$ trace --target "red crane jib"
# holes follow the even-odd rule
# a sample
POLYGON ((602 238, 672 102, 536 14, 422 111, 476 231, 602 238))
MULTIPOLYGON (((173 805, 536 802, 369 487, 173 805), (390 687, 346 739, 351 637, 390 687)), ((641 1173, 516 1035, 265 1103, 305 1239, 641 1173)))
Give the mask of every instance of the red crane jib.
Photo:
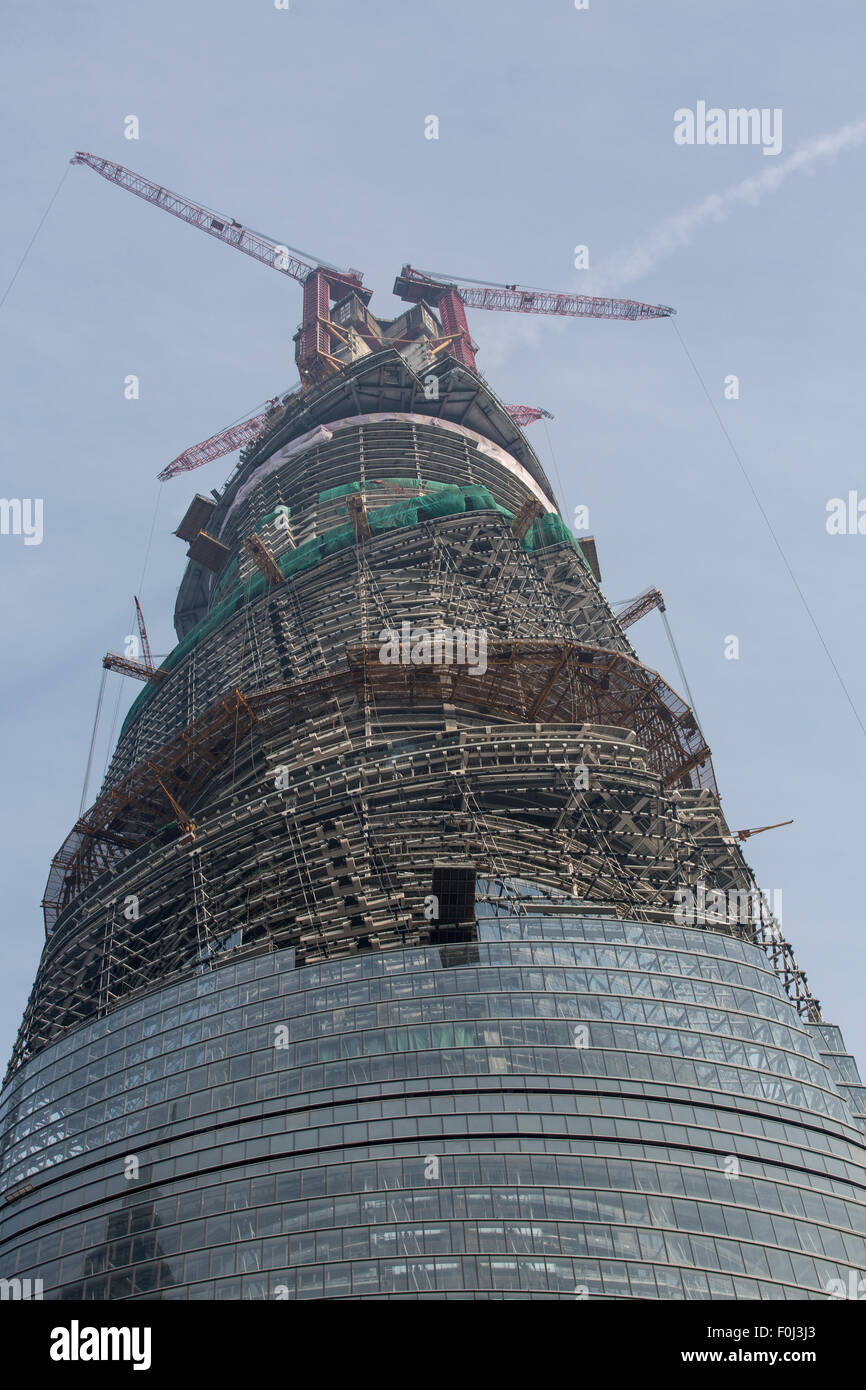
POLYGON ((205 440, 187 449, 164 468, 158 475, 159 480, 164 481, 184 471, 189 471, 228 454, 250 442, 257 437, 270 412, 264 412, 238 424, 232 426, 205 440))

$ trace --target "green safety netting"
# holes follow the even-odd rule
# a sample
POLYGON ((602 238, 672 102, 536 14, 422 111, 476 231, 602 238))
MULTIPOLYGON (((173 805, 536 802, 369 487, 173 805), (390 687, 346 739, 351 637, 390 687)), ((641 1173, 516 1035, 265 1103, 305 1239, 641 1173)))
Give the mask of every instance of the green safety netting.
MULTIPOLYGON (((372 535, 379 535, 393 529, 415 525, 433 517, 494 509, 511 521, 513 513, 496 503, 490 491, 482 485, 465 486, 437 484, 424 493, 400 503, 367 511, 372 535)), ((173 670, 199 642, 226 622, 239 610, 264 592, 267 583, 263 575, 255 574, 243 584, 236 584, 219 602, 214 602, 238 571, 238 558, 234 557, 223 572, 214 591, 211 608, 162 662, 162 669, 173 670)), ((276 559, 281 572, 288 578, 355 544, 354 528, 352 523, 328 530, 276 559)), ((558 514, 546 514, 534 522, 522 542, 524 548, 531 551, 566 542, 576 549, 586 564, 578 543, 558 514)), ((153 696, 156 686, 147 685, 132 704, 121 729, 121 736, 153 696)), ((358 484, 334 490, 320 496, 348 495, 358 484)), ((276 516, 276 510, 257 522, 257 531, 276 516)))
POLYGON ((319 504, 339 499, 353 493, 358 493, 360 490, 360 482, 356 481, 346 485, 332 488, 319 492, 318 497, 319 504))
POLYGON ((548 513, 536 519, 524 539, 524 546, 527 550, 532 551, 567 542, 575 543, 574 537, 560 516, 555 513, 548 513))
MULTIPOLYGON (((366 484, 367 488, 394 486, 411 490, 420 488, 427 491, 438 491, 450 486, 438 480, 420 480, 416 477, 390 477, 376 480, 368 480, 366 484)), ((319 504, 339 499, 360 491, 360 480, 348 484, 324 490, 318 494, 319 504)))

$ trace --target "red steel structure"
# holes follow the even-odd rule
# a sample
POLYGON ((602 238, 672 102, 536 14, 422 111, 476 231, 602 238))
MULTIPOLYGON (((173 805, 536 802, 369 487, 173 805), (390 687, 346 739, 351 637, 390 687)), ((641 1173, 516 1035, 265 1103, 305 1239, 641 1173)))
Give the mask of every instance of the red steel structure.
POLYGON ((542 418, 551 419, 555 418, 551 413, 543 409, 519 404, 505 406, 507 411, 522 429, 542 418))
POLYGON ((275 402, 271 402, 267 411, 257 414, 245 421, 231 426, 182 452, 158 474, 159 480, 164 481, 186 471, 190 471, 230 453, 255 439, 274 410, 275 402))

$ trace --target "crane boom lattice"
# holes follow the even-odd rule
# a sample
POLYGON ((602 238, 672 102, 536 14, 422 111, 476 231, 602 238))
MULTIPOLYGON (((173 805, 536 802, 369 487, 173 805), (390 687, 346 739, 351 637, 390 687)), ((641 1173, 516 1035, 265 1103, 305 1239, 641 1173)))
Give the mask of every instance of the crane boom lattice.
POLYGON ((295 256, 282 244, 246 228, 234 219, 197 204, 114 162, 86 152, 76 152, 71 163, 86 165, 106 179, 261 262, 302 283, 318 267, 295 256))

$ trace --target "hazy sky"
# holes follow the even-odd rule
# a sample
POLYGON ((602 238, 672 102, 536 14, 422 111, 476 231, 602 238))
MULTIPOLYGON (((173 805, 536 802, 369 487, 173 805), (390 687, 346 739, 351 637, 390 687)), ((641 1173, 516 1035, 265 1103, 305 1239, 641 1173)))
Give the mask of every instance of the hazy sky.
MULTIPOLYGON (((379 316, 400 311, 389 289, 402 263, 482 280, 622 294, 677 307, 675 322, 614 323, 472 313, 480 367, 503 400, 544 406, 556 419, 528 432, 570 515, 588 504, 607 596, 624 600, 653 583, 661 588, 734 829, 795 820, 750 842, 746 854, 767 891, 782 890, 784 926, 826 1014, 866 1063, 862 910, 864 737, 676 332, 706 383, 864 722, 863 582, 866 536, 827 534, 827 500, 865 492, 863 346, 864 8, 850 0, 734 0, 712 6, 685 0, 591 0, 588 12, 568 0, 440 0, 434 5, 378 0, 206 0, 79 4, 8 7, 4 16, 2 183, 5 207, 0 286, 5 289, 76 148, 104 155, 317 257, 363 270, 379 316), (676 144, 674 112, 699 104, 780 112, 781 153, 754 144, 676 144), (724 379, 739 377, 739 400, 724 400, 724 379), (575 270, 575 246, 589 247, 589 270, 575 270), (139 118, 139 140, 123 137, 128 115, 139 118), (438 116, 439 139, 425 139, 427 116, 438 116), (725 659, 728 637, 739 638, 739 659, 725 659)), ((71 168, 2 310, 3 496, 44 500, 43 543, 1 534, 3 722, 1 1055, 8 1056, 43 945, 40 902, 50 860, 77 816, 104 650, 121 648, 140 592, 155 652, 167 653, 186 547, 172 535, 192 494, 223 483, 232 458, 159 485, 155 474, 176 454, 296 383, 291 338, 300 318, 301 288, 80 168, 71 168), (123 398, 127 375, 140 378, 140 399, 123 398)), ((141 687, 116 675, 108 683, 94 777, 98 785, 121 717, 141 687)), ((680 686, 657 613, 631 632, 642 658, 680 686)))

